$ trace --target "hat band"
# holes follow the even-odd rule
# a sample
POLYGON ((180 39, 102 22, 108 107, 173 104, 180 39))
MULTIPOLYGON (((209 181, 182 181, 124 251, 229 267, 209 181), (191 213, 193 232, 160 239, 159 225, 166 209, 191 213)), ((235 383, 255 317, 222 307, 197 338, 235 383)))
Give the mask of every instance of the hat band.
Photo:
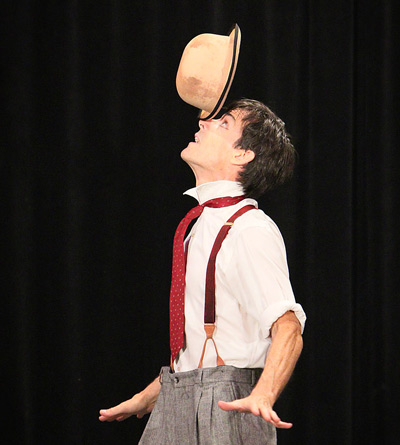
MULTIPOLYGON (((233 54, 232 61, 227 81, 225 85, 224 89, 219 98, 213 110, 208 116, 204 118, 200 118, 200 120, 205 120, 209 119, 214 116, 217 112, 219 108, 221 103, 225 97, 227 91, 229 87, 231 80, 233 76, 234 69, 236 58, 236 52, 239 32, 238 31, 238 26, 236 23, 232 28, 229 34, 235 29, 235 32, 233 48, 233 54)), ((200 115, 201 113, 203 111, 200 111, 200 115)))

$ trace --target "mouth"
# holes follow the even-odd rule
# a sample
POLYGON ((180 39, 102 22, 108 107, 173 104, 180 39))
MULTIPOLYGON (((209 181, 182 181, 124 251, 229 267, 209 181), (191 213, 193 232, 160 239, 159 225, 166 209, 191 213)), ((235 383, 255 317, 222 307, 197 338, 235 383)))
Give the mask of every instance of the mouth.
POLYGON ((194 141, 195 143, 199 143, 200 141, 199 136, 198 138, 197 132, 194 136, 194 141))

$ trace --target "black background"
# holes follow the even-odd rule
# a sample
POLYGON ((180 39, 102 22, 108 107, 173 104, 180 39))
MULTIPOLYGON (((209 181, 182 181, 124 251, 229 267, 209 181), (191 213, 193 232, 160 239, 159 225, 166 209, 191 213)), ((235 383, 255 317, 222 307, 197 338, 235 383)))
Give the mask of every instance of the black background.
POLYGON ((137 443, 146 420, 131 419, 122 423, 103 424, 98 421, 98 410, 119 403, 143 388, 168 361, 168 303, 172 239, 176 224, 195 202, 181 193, 195 184, 190 170, 178 156, 197 130, 197 111, 179 98, 175 86, 175 76, 184 47, 194 36, 206 32, 227 34, 236 21, 242 30, 242 46, 236 75, 228 100, 247 96, 267 103, 285 122, 300 156, 295 177, 289 184, 259 200, 260 206, 277 222, 285 238, 293 288, 308 317, 304 338, 304 350, 293 377, 275 408, 283 419, 295 423, 292 430, 278 432, 280 444, 395 444, 400 436, 398 417, 399 344, 397 334, 399 271, 399 231, 396 224, 399 192, 399 99, 397 59, 399 14, 397 1, 276 1, 68 1, 14 1, 1 9, 2 82, 1 87, 1 186, 2 288, 3 392, 2 438, 8 444, 116 444, 137 443))

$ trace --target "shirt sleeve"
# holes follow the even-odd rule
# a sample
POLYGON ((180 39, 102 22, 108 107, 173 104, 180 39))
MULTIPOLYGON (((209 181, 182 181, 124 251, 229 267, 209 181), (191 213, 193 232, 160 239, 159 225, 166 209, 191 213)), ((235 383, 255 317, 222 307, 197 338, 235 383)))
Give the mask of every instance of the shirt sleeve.
POLYGON ((273 324, 278 318, 288 311, 293 311, 299 320, 303 333, 306 317, 300 304, 296 303, 289 277, 284 241, 277 227, 271 222, 262 226, 250 227, 244 229, 235 237, 233 253, 227 272, 232 291, 237 299, 242 311, 258 321, 264 338, 268 338, 273 324))

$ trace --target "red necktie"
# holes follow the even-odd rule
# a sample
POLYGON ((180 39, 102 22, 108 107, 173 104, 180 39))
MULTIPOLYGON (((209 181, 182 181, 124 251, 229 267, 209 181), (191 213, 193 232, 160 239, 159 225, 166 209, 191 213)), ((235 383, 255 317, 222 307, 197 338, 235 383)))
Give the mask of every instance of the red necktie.
POLYGON ((231 206, 243 200, 245 196, 238 196, 236 197, 223 197, 210 200, 190 210, 177 227, 175 234, 173 246, 173 257, 172 276, 170 298, 170 337, 171 357, 173 362, 182 347, 184 343, 184 306, 185 284, 185 264, 184 239, 187 228, 191 221, 201 215, 205 207, 211 207, 215 208, 222 207, 231 206))

